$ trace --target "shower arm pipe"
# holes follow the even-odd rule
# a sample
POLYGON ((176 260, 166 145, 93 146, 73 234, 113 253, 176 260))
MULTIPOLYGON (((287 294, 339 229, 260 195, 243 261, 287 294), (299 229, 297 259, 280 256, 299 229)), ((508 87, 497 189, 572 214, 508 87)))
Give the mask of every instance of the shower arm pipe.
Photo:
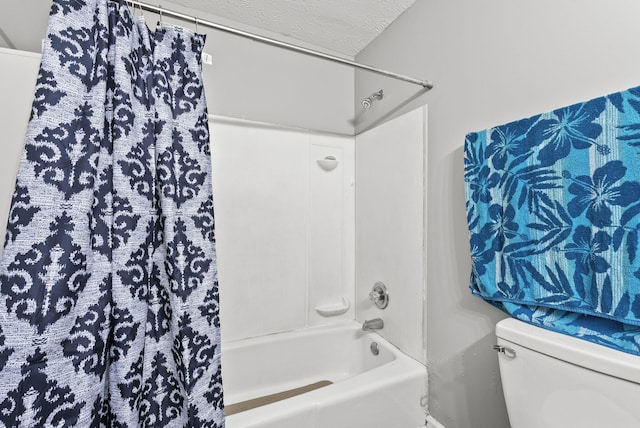
POLYGON ((422 86, 428 90, 433 88, 433 83, 427 80, 422 80, 352 61, 336 56, 309 49, 288 43, 255 34, 199 18, 194 16, 164 8, 160 6, 155 6, 135 0, 125 0, 126 3, 139 7, 139 9, 157 13, 163 16, 168 16, 191 22, 200 27, 200 25, 269 45, 276 47, 338 63, 385 76, 406 82, 422 86))

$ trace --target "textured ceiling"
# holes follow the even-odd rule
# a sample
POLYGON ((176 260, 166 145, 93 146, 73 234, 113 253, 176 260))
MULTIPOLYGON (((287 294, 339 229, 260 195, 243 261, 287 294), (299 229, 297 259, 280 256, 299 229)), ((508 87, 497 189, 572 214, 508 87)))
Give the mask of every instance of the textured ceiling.
POLYGON ((170 0, 174 3, 178 4, 242 23, 281 34, 346 55, 354 56, 369 43, 412 4, 416 0, 170 0))
MULTIPOLYGON (((175 4, 206 13, 207 18, 212 15, 214 20, 216 16, 257 28, 284 35, 346 56, 353 57, 368 44, 416 0, 166 0, 162 2, 168 8, 175 4)), ((24 0, 16 1, 0 0, 3 4, 0 16, 0 47, 6 47, 34 51, 40 51, 40 42, 45 34, 51 0, 24 0)), ((140 0, 150 4, 155 4, 153 0, 140 0)))

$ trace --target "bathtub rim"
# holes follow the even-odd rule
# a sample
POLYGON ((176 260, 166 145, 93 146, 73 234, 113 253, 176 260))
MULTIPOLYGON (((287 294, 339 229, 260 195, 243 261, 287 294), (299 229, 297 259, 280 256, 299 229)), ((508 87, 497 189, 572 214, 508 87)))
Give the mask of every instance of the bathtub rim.
MULTIPOLYGON (((375 341, 390 351, 393 357, 391 361, 325 387, 281 401, 229 416, 227 420, 231 422, 233 427, 252 427, 262 423, 272 423, 287 415, 317 414, 321 409, 336 403, 351 399, 375 389, 389 390, 409 382, 421 382, 422 395, 426 394, 427 382, 427 369, 425 365, 403 352, 377 332, 361 332, 361 323, 354 320, 348 320, 324 325, 316 326, 249 338, 222 342, 222 351, 239 348, 271 343, 280 340, 291 340, 303 336, 327 334, 336 331, 358 332, 359 337, 375 341)), ((426 409, 423 405, 422 409, 426 415, 426 409)), ((419 402, 422 397, 415 397, 419 402)), ((224 377, 224 360, 222 370, 224 377)))

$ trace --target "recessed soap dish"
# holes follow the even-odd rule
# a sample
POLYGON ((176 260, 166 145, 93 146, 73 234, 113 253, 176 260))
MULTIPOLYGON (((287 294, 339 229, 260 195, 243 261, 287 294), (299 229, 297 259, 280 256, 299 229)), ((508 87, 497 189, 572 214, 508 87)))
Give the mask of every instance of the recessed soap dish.
POLYGON ((338 165, 339 163, 337 159, 333 156, 328 156, 323 159, 317 160, 318 165, 324 170, 327 171, 331 171, 335 169, 338 165))
POLYGON ((325 317, 329 317, 336 316, 346 313, 350 307, 349 301, 346 297, 342 297, 342 302, 335 304, 330 304, 316 307, 315 310, 321 315, 325 317))

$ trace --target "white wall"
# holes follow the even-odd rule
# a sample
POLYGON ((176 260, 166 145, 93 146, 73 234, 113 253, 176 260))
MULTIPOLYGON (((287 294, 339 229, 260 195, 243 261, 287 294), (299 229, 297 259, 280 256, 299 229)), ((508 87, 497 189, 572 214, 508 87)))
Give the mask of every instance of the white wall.
POLYGON ((424 293, 424 205, 425 185, 424 178, 426 131, 426 107, 422 107, 356 137, 356 277, 357 319, 362 322, 367 319, 382 318, 385 324, 380 334, 413 358, 424 363, 423 299, 424 293), (386 284, 390 297, 389 306, 382 311, 367 298, 377 280, 386 284))
MULTIPOLYGON (((23 52, 18 52, 0 48, 0 131, 0 146, 2 150, 0 158, 0 243, 4 244, 7 221, 12 196, 15 190, 16 178, 23 150, 28 120, 34 95, 34 89, 40 60, 39 55, 23 52)), ((0 255, 2 252, 2 245, 0 245, 0 255)))
MULTIPOLYGON (((495 322, 505 316, 468 292, 470 260, 464 200, 463 169, 463 140, 467 133, 640 84, 639 25, 640 3, 633 0, 613 0, 605 2, 593 0, 538 1, 502 0, 475 1, 419 0, 357 57, 358 61, 435 81, 435 88, 407 105, 403 111, 428 102, 429 112, 427 308, 427 361, 430 372, 430 412, 449 428, 508 428, 508 424, 493 345, 495 322)), ((385 88, 385 98, 366 115, 361 115, 356 103, 359 128, 365 128, 405 100, 419 93, 419 88, 358 72, 356 79, 356 102, 379 88, 385 88)))
POLYGON ((214 195, 221 302, 222 339, 226 341, 302 328, 310 325, 354 318, 354 189, 352 185, 354 170, 354 138, 350 137, 322 134, 252 122, 215 118, 211 123, 214 195), (351 307, 342 315, 326 318, 317 313, 315 307, 340 304, 344 296, 351 307), (338 168, 328 172, 321 169, 316 161, 332 155, 339 161, 338 168))
MULTIPOLYGON (((205 65, 203 69, 209 113, 224 116, 349 135, 354 134, 353 113, 354 71, 348 67, 273 47, 200 26, 198 31, 208 35, 204 50, 213 56, 213 65, 205 65)), ((0 46, 35 52, 40 52, 40 41, 45 35, 51 0, 3 1, 0 16, 0 46)), ((258 29, 229 20, 189 9, 165 0, 157 0, 154 4, 207 20, 315 50, 322 49, 281 35, 258 29)), ((155 14, 146 11, 144 15, 149 26, 154 29, 159 17, 155 14)), ((193 24, 171 19, 164 16, 163 23, 181 25, 195 31, 193 24)), ((326 53, 341 56, 333 52, 326 53)))

